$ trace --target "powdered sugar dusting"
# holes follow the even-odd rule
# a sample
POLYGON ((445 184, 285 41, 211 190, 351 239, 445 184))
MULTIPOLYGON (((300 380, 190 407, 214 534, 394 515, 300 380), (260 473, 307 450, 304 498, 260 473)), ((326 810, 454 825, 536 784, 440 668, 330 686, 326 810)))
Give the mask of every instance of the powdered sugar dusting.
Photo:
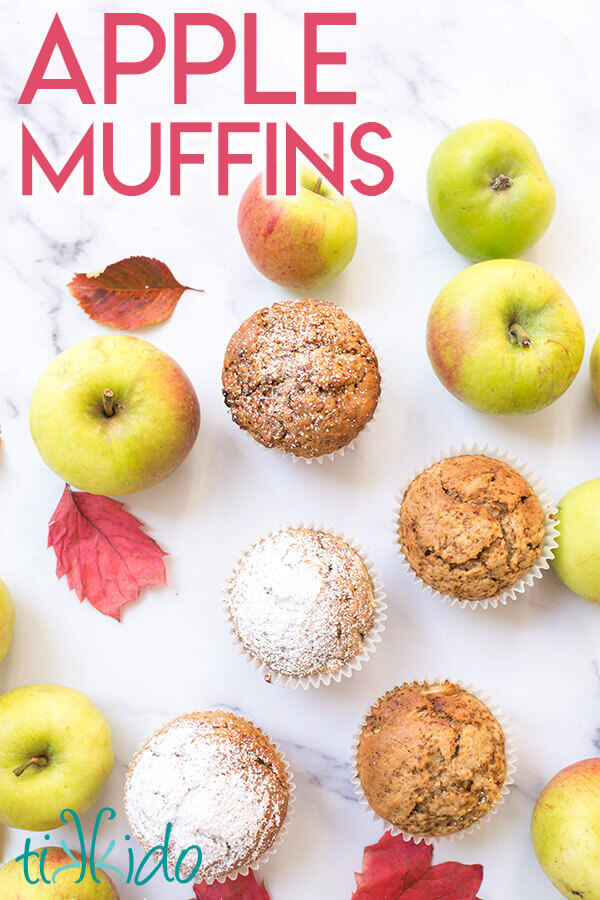
MULTIPOLYGON (((202 864, 195 880, 220 877, 255 861, 274 841, 287 813, 288 787, 283 764, 274 747, 250 724, 232 714, 217 712, 184 716, 170 722, 149 739, 132 761, 125 789, 125 810, 134 834, 146 849, 163 843, 168 822, 172 823, 168 862, 172 873, 181 852, 195 845, 202 849, 202 864)), ((190 851, 178 870, 183 878, 191 875, 197 860, 197 853, 190 851)))
POLYGON ((373 625, 376 606, 370 576, 359 554, 338 536, 326 532, 303 528, 288 528, 263 538, 242 557, 232 576, 226 592, 226 600, 234 629, 247 652, 275 672, 295 677, 338 670, 361 651, 365 636, 373 625))

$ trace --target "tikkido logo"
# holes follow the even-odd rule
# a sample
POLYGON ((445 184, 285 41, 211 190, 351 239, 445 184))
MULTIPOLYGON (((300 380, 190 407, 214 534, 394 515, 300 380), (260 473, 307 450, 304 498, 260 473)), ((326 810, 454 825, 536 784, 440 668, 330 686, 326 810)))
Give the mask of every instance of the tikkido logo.
MULTIPOLYGON (((66 871, 79 871, 79 876, 74 884, 80 884, 86 877, 87 871, 92 881, 98 884, 102 883, 96 869, 101 868, 122 884, 144 885, 161 872, 167 882, 189 883, 195 878, 202 862, 202 852, 199 846, 193 845, 180 852, 172 876, 167 867, 168 851, 172 828, 172 823, 167 824, 163 842, 150 849, 137 864, 132 847, 127 847, 128 865, 127 873, 122 869, 106 862, 116 845, 115 839, 111 839, 105 851, 96 860, 98 836, 103 815, 107 814, 107 821, 116 819, 116 811, 110 807, 103 807, 96 817, 88 852, 79 816, 73 810, 67 809, 62 811, 60 818, 63 823, 68 825, 69 815, 77 830, 80 859, 76 857, 63 839, 59 844, 71 862, 55 869, 49 879, 45 871, 46 855, 50 847, 35 850, 31 849, 31 838, 26 839, 24 852, 16 858, 17 862, 23 862, 25 878, 28 884, 55 884, 60 873, 66 871), (188 855, 193 853, 197 857, 192 872, 185 878, 181 877, 181 868, 188 855), (148 872, 144 872, 149 863, 156 861, 156 865, 148 872), (29 864, 39 872, 39 878, 32 874, 29 864)), ((125 835, 125 841, 130 841, 130 835, 125 835)), ((50 840, 50 834, 45 834, 45 839, 50 840)))

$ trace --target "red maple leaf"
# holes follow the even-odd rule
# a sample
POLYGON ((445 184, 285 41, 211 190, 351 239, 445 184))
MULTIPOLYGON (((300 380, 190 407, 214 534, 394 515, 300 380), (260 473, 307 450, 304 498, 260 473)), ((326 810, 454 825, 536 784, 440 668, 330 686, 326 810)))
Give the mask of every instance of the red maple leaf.
POLYGON ((71 292, 83 310, 97 323, 123 329, 132 329, 164 321, 171 315, 185 290, 197 290, 181 285, 162 261, 142 256, 121 260, 96 273, 75 275, 68 286, 71 292))
POLYGON ((73 491, 67 484, 59 503, 50 520, 48 539, 48 546, 53 548, 57 558, 56 574, 59 579, 66 574, 69 588, 75 591, 80 601, 87 599, 99 611, 120 620, 121 608, 138 597, 142 588, 147 585, 166 585, 166 573, 162 557, 167 555, 154 540, 142 530, 143 524, 124 508, 123 504, 105 496, 73 491))
POLYGON ((239 876, 234 880, 227 879, 222 885, 216 882, 210 885, 203 882, 194 885, 195 896, 194 900, 271 900, 263 883, 257 884, 253 872, 249 872, 247 876, 239 876))
POLYGON ((483 879, 483 868, 478 865, 469 866, 454 862, 443 863, 432 867, 433 848, 422 842, 418 844, 411 840, 406 841, 400 836, 392 837, 391 832, 386 832, 377 844, 366 846, 363 856, 363 872, 355 874, 357 888, 351 900, 431 900, 478 900, 476 895, 483 879))
POLYGON ((457 862, 446 862, 432 867, 402 895, 403 900, 478 900, 476 895, 483 879, 483 867, 479 865, 464 865, 457 862))

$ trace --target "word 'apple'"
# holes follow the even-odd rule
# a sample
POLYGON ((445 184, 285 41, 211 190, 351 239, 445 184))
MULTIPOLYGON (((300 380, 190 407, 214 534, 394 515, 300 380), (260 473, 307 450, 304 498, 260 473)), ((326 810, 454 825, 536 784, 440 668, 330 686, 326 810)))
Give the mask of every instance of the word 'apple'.
MULTIPOLYGON (((47 846, 30 852, 28 860, 28 867, 26 876, 23 859, 14 859, 0 868, 0 897, 18 900, 84 900, 119 900, 119 893, 113 882, 105 872, 96 869, 96 881, 88 868, 80 881, 80 871, 74 868, 56 871, 65 866, 73 866, 72 860, 61 847, 47 846), (43 873, 39 872, 42 853, 44 858, 43 873)), ((75 851, 70 851, 75 859, 81 860, 81 856, 75 851)))
POLYGON ((46 831, 60 826, 63 811, 70 809, 79 814, 88 809, 98 797, 114 766, 111 730, 102 713, 84 694, 69 688, 56 685, 38 684, 15 689, 0 696, 0 822, 11 827, 35 831, 46 831))
POLYGON ((538 798, 533 813, 531 827, 533 846, 539 862, 545 874, 560 893, 571 900, 600 900, 600 758, 591 758, 571 765, 563 769, 548 783, 538 798))
POLYGON ((511 260, 492 260, 471 266, 451 279, 438 295, 429 314, 427 329, 427 349, 432 366, 443 385, 456 397, 479 411, 501 415, 532 413, 551 404, 570 386, 581 365, 584 349, 584 333, 580 318, 572 302, 557 281, 545 270, 530 262, 511 260))
POLYGON ((287 196, 284 191, 273 196, 266 196, 264 175, 257 176, 248 187, 241 201, 238 213, 238 229, 249 258, 258 270, 269 279, 281 285, 304 291, 322 287, 334 279, 348 264, 353 256, 357 241, 357 223, 355 211, 350 200, 343 197, 320 176, 306 167, 301 167, 296 195, 287 196))
POLYGON ((32 436, 45 463, 64 480, 90 493, 118 495, 139 491, 163 480, 183 462, 196 440, 200 423, 199 403, 191 382, 177 363, 169 356, 149 342, 127 335, 106 335, 85 340, 60 354, 48 365, 35 388, 30 409, 30 425, 32 436))
POLYGON ((534 145, 524 133, 509 123, 497 120, 485 120, 472 123, 457 129, 442 141, 434 153, 428 170, 427 183, 429 204, 436 223, 450 244, 459 252, 473 260, 519 256, 536 243, 550 225, 555 209, 555 192, 534 145))

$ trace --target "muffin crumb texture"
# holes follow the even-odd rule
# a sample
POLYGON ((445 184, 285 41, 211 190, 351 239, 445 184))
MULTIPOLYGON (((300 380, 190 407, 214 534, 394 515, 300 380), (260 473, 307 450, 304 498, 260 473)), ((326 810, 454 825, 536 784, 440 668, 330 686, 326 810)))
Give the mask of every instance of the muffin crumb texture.
MULTIPOLYGON (((289 787, 283 761, 275 748, 256 727, 231 713, 216 710, 182 716, 166 724, 147 741, 132 759, 125 785, 125 810, 132 832, 146 850, 163 843, 168 822, 173 824, 167 862, 172 874, 181 852, 195 845, 202 849, 202 863, 195 880, 218 878, 253 863, 272 846, 286 817, 289 795, 289 787)), ((181 878, 190 876, 197 861, 197 853, 189 852, 180 868, 181 878)))
POLYGON ((233 628, 248 654, 275 672, 285 676, 300 677, 337 671, 362 651, 365 637, 374 623, 375 602, 370 575, 359 554, 341 538, 328 532, 304 528, 287 528, 263 538, 247 551, 236 568, 226 590, 226 601, 233 628))
POLYGON ((283 302, 258 311, 245 321, 232 337, 226 351, 222 376, 224 397, 234 421, 267 448, 278 448, 304 458, 311 458, 334 452, 350 444, 370 420, 375 412, 380 392, 380 378, 376 356, 359 326, 331 302, 307 299, 283 302))
POLYGON ((482 701, 458 685, 447 681, 440 684, 414 683, 395 688, 379 700, 368 715, 360 737, 357 758, 358 773, 365 796, 375 812, 407 833, 416 836, 440 837, 464 830, 488 813, 499 800, 506 777, 505 740, 501 726, 482 701))
POLYGON ((433 465, 414 478, 404 494, 399 517, 399 541, 407 561, 424 582, 441 593, 463 600, 484 600, 503 592, 520 580, 541 556, 545 533, 545 515, 538 499, 527 480, 506 463, 482 455, 465 455, 445 459, 433 465))

